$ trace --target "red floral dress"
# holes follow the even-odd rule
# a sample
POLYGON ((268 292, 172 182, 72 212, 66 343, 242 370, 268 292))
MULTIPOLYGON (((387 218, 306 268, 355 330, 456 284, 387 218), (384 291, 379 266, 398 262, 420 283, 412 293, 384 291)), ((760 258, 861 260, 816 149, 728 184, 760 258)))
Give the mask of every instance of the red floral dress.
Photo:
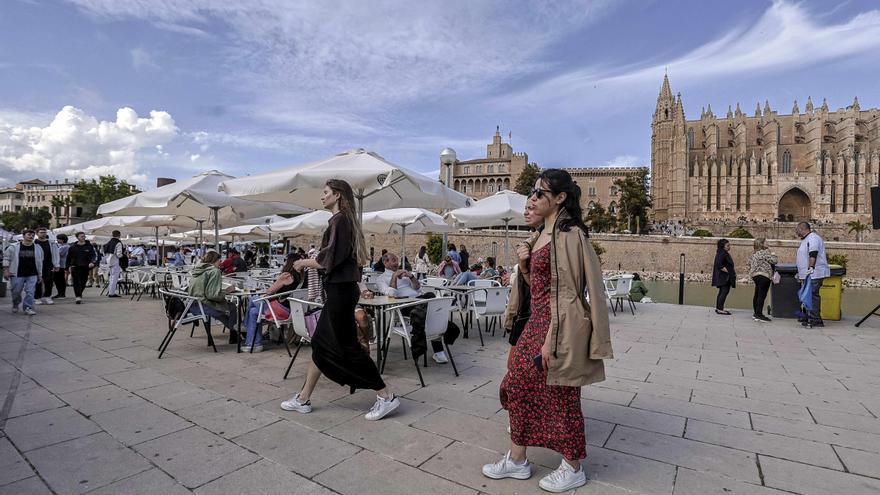
POLYGON ((546 385, 547 376, 545 371, 536 369, 534 358, 539 355, 551 322, 550 299, 550 245, 548 244, 531 255, 531 315, 517 343, 510 369, 502 382, 500 394, 502 405, 509 413, 512 441, 519 446, 534 446, 552 449, 571 461, 586 458, 586 442, 580 398, 580 387, 546 385))

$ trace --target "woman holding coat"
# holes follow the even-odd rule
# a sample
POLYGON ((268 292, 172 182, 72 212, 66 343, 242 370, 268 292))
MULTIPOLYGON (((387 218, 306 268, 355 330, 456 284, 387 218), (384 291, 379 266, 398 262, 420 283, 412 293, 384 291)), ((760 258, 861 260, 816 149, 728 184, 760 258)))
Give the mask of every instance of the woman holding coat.
POLYGON ((718 288, 718 294, 716 300, 716 306, 715 313, 721 315, 729 315, 732 314, 724 309, 727 296, 731 288, 735 288, 736 280, 736 275, 733 260, 729 252, 731 247, 729 240, 725 239, 720 239, 717 244, 717 249, 713 267, 712 286, 718 288))
MULTIPOLYGON (((586 444, 579 388, 605 379, 603 359, 612 359, 609 325, 599 260, 588 238, 580 205, 580 189, 565 170, 547 169, 540 174, 529 197, 532 213, 543 218, 542 226, 532 238, 518 247, 519 269, 516 283, 529 285, 531 314, 517 342, 509 369, 501 385, 500 395, 502 404, 509 414, 511 433, 510 451, 497 462, 483 466, 483 475, 495 479, 509 478, 528 479, 531 475, 531 467, 526 456, 527 447, 534 446, 553 449, 564 457, 559 468, 540 480, 539 487, 550 492, 567 491, 586 484, 586 477, 580 461, 586 457, 586 444), (592 305, 585 300, 585 293, 591 295, 592 305)), ((518 298, 512 296, 509 306, 519 306, 518 298)), ((518 307, 508 309, 508 314, 518 314, 518 307)))

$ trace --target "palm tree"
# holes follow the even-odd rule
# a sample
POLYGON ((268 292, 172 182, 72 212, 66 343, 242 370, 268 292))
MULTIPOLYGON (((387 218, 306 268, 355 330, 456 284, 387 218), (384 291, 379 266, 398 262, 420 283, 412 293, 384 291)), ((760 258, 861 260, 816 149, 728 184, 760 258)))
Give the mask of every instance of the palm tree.
POLYGON ((862 238, 863 232, 867 231, 870 227, 867 224, 863 223, 858 219, 847 222, 846 224, 849 228, 849 233, 856 233, 857 237, 857 242, 862 242, 862 238))

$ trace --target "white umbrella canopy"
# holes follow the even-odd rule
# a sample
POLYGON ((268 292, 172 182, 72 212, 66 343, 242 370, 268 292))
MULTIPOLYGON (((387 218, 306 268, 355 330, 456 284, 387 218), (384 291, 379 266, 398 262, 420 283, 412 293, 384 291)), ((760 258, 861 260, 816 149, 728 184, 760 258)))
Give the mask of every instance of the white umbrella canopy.
POLYGON ((318 210, 278 222, 269 223, 269 230, 274 233, 301 235, 313 235, 322 234, 327 227, 332 214, 326 210, 318 210))
POLYGON ((471 203, 469 198, 422 174, 389 162, 374 152, 359 149, 341 153, 331 157, 297 166, 280 169, 272 172, 222 181, 220 189, 236 197, 264 201, 285 201, 306 207, 318 209, 323 206, 320 200, 324 184, 331 178, 339 178, 349 183, 353 188, 360 212, 399 207, 449 208, 466 206, 471 203))
MULTIPOLYGON (((267 240, 270 233, 265 225, 243 225, 219 230, 217 233, 219 241, 230 241, 267 240)), ((183 232, 181 237, 191 238, 198 237, 199 230, 190 230, 192 231, 183 232)), ((205 232, 204 234, 207 238, 214 239, 214 232, 205 232)), ((169 237, 173 239, 177 238, 178 234, 174 234, 169 237)))
POLYGON ((448 212, 444 217, 449 221, 454 221, 457 225, 470 228, 501 226, 505 226, 505 264, 509 261, 509 225, 522 226, 526 225, 524 215, 527 197, 510 190, 505 190, 478 201, 469 207, 456 209, 448 212))
POLYGON ((397 233, 401 234, 401 249, 400 254, 401 264, 405 259, 405 233, 427 233, 448 232, 455 229, 444 222, 443 218, 437 214, 421 208, 396 208, 392 209, 364 213, 363 228, 366 233, 374 233, 378 234, 397 233))
POLYGON ((192 227, 194 222, 189 218, 170 215, 136 215, 134 216, 111 216, 99 218, 80 223, 53 229, 53 233, 71 235, 80 231, 87 233, 103 233, 108 234, 115 230, 138 233, 152 231, 154 227, 192 227))

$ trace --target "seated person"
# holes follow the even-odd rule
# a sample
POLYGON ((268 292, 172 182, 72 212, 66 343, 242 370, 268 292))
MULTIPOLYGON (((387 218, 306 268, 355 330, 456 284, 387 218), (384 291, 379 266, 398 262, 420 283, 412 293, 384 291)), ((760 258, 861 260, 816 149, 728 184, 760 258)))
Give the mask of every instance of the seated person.
MULTIPOLYGON (((265 302, 261 304, 252 300, 249 305, 245 314, 245 323, 246 333, 245 342, 242 348, 242 352, 263 352, 262 335, 257 328, 257 322, 260 310, 262 309, 264 316, 269 316, 274 312, 275 317, 281 320, 286 320, 290 313, 290 304, 286 297, 271 300, 268 304, 272 308, 271 312, 265 302)), ((294 267, 294 263, 298 257, 295 253, 289 253, 281 272, 272 286, 266 291, 266 295, 288 292, 296 289, 300 282, 301 275, 294 267)))
POLYGON ((185 265, 185 261, 183 256, 180 251, 181 250, 176 250, 173 254, 173 258, 172 265, 176 267, 181 267, 185 265))
POLYGON ((640 302, 647 295, 648 291, 644 285, 639 274, 634 272, 631 288, 629 293, 630 297, 633 301, 640 302))
POLYGON ((462 272, 457 262, 454 261, 450 255, 446 255, 441 263, 438 267, 437 276, 445 278, 449 280, 453 279, 462 272))
MULTIPOLYGON (((399 258, 394 254, 389 252, 384 255, 382 260, 385 270, 375 281, 379 292, 384 295, 401 298, 432 298, 436 296, 431 292, 423 295, 420 292, 421 285, 414 274, 400 268, 399 258)), ((434 352, 433 359, 438 363, 443 364, 448 362, 448 357, 443 348, 442 342, 438 339, 430 342, 434 352)), ((401 309, 404 316, 408 316, 414 307, 401 309)))
POLYGON ((191 270, 191 278, 187 291, 189 295, 198 299, 202 304, 205 316, 214 318, 223 323, 230 331, 229 343, 233 344, 238 342, 238 333, 236 328, 237 318, 237 312, 235 304, 226 300, 226 294, 236 291, 234 286, 227 287, 224 291, 222 284, 222 275, 219 268, 220 254, 212 250, 207 252, 198 265, 191 270))
POLYGON ((269 257, 265 255, 260 257, 258 264, 258 268, 270 268, 269 257))
POLYGON ((495 268, 495 257, 487 257, 482 266, 482 270, 479 277, 484 280, 497 278, 498 274, 495 268))
POLYGON ((479 264, 474 264, 469 271, 463 272, 456 276, 452 284, 453 285, 459 285, 463 286, 468 284, 471 280, 476 280, 480 278, 479 276, 482 268, 479 264))
POLYGON ((225 274, 244 272, 248 271, 247 265, 243 258, 241 258, 240 253, 234 248, 230 248, 228 251, 227 258, 220 264, 219 268, 225 274))

